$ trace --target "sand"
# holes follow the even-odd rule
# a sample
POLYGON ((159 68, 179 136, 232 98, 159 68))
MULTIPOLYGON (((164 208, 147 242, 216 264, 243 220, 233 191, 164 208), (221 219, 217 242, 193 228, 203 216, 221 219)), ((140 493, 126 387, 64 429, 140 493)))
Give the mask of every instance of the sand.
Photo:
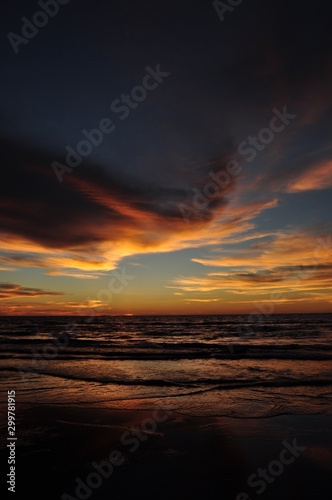
MULTIPOLYGON (((229 499, 244 500, 260 498, 265 499, 296 499, 307 500, 331 498, 332 446, 331 417, 326 415, 306 416, 284 416, 262 419, 250 419, 192 417, 175 412, 159 412, 130 410, 90 409, 44 405, 27 408, 21 420, 21 438, 17 444, 17 499, 69 500, 82 498, 95 500, 132 499, 146 500, 165 499, 229 499), (280 465, 280 454, 285 448, 285 443, 292 447, 294 440, 301 450, 291 463, 280 465), (275 476, 268 473, 269 482, 258 477, 259 467, 278 472, 275 476), (105 461, 102 471, 106 478, 92 465, 105 461), (250 486, 247 479, 251 476, 256 486, 250 486)), ((1 459, 6 459, 7 450, 1 452, 1 459)), ((291 462, 292 454, 288 450, 286 457, 291 462)))

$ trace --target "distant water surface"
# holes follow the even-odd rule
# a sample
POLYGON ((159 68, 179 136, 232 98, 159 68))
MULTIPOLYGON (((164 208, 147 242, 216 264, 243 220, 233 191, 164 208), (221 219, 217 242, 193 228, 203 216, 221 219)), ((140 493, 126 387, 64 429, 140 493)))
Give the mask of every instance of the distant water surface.
POLYGON ((195 416, 217 415, 252 418, 286 414, 305 414, 332 413, 332 314, 270 315, 255 323, 247 323, 235 316, 165 316, 143 317, 0 317, 0 337, 2 348, 0 363, 0 390, 5 400, 7 391, 13 388, 17 391, 19 404, 59 405, 92 408, 144 409, 157 405, 195 416))

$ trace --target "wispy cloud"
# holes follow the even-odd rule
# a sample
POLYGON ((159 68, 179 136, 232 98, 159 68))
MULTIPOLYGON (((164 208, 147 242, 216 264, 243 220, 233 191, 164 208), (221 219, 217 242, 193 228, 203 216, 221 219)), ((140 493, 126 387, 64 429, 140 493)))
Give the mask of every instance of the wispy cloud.
POLYGON ((306 191, 318 190, 327 189, 332 187, 332 160, 331 160, 321 162, 302 173, 296 178, 290 181, 287 186, 286 191, 290 193, 294 193, 306 191))
POLYGON ((44 296, 60 296, 65 294, 62 292, 58 292, 43 290, 38 288, 34 288, 24 287, 20 285, 16 284, 6 283, 2 283, 0 286, 0 299, 4 299, 27 298, 32 298, 44 296))
POLYGON ((192 298, 188 298, 186 299, 182 299, 185 300, 187 302, 195 302, 204 303, 217 302, 221 300, 222 299, 216 298, 206 299, 192 298))
POLYGON ((205 258, 192 258, 193 262, 199 263, 206 268, 214 267, 214 271, 203 272, 198 275, 180 276, 172 280, 168 286, 185 294, 187 300, 198 301, 197 294, 200 294, 199 300, 203 300, 201 295, 219 292, 224 301, 226 297, 236 297, 238 303, 252 302, 255 298, 259 300, 270 297, 273 291, 283 295, 283 301, 312 298, 316 300, 330 300, 332 296, 332 248, 330 240, 326 235, 317 236, 310 233, 296 232, 278 234, 263 241, 259 239, 254 243, 244 248, 231 249, 226 245, 218 250, 222 255, 205 258), (240 295, 248 296, 246 300, 239 299, 240 295))

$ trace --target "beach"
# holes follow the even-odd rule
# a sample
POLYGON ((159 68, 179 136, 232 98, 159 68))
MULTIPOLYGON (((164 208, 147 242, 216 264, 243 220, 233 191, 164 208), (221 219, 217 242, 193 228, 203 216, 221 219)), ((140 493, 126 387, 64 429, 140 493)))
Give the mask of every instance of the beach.
MULTIPOLYGON (((190 417, 175 411, 158 411, 155 416, 165 421, 158 422, 153 432, 146 431, 156 411, 104 410, 78 410, 73 408, 40 406, 27 408, 24 417, 25 426, 35 433, 34 440, 18 446, 17 488, 17 498, 56 499, 87 498, 104 500, 130 498, 159 499, 215 499, 219 498, 234 499, 262 498, 271 499, 318 499, 328 498, 331 491, 332 453, 331 417, 323 415, 311 416, 284 416, 256 419, 190 417), (257 474, 253 482, 258 481, 259 468, 267 469, 272 462, 278 461, 285 442, 292 448, 294 441, 301 451, 294 451, 294 461, 288 465, 284 464, 284 471, 274 476, 268 472, 271 483, 263 480, 266 488, 260 495, 256 492, 262 488, 262 478, 260 485, 255 487, 248 485, 248 477, 257 474), (110 454, 113 460, 113 468, 110 461, 110 454), (93 464, 101 466, 98 470, 93 464)), ((292 453, 288 451, 287 460, 291 461, 292 453)), ((278 472, 275 463, 273 471, 278 472)))
POLYGON ((56 340, 64 339, 68 318, 19 318, 3 320, 1 327, 3 350, 0 367, 1 411, 1 458, 4 470, 8 470, 9 442, 15 462, 15 493, 20 500, 29 497, 52 500, 101 500, 134 498, 143 499, 211 499, 224 498, 232 500, 264 499, 324 499, 330 497, 332 464, 331 315, 275 316, 247 337, 238 331, 236 317, 97 318, 87 325, 85 317, 69 322, 79 333, 56 351, 56 340), (15 440, 6 434, 7 391, 15 395, 15 440))

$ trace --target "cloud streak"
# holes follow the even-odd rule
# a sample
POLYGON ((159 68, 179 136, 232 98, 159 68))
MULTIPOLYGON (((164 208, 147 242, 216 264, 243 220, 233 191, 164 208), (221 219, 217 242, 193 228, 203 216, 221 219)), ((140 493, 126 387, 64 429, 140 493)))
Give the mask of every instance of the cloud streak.
POLYGON ((20 285, 8 283, 0 283, 0 300, 6 299, 27 298, 36 298, 44 296, 60 296, 65 294, 62 292, 56 292, 44 290, 38 288, 34 288, 24 287, 20 285))
POLYGON ((186 300, 204 300, 204 295, 219 292, 221 299, 235 301, 240 304, 257 300, 270 300, 271 294, 276 292, 281 295, 284 301, 306 300, 310 299, 328 301, 332 299, 332 243, 330 236, 299 232, 297 233, 279 233, 262 241, 261 239, 242 249, 228 249, 226 245, 215 252, 223 255, 207 258, 192 258, 194 262, 201 264, 205 268, 214 268, 214 270, 194 276, 180 276, 172 280, 169 287, 180 291, 186 295, 186 300), (247 300, 241 299, 242 294, 247 300))
POLYGON ((323 161, 302 173, 295 179, 291 180, 288 184, 286 190, 289 193, 295 193, 307 191, 327 189, 332 187, 332 159, 327 161, 323 161))

